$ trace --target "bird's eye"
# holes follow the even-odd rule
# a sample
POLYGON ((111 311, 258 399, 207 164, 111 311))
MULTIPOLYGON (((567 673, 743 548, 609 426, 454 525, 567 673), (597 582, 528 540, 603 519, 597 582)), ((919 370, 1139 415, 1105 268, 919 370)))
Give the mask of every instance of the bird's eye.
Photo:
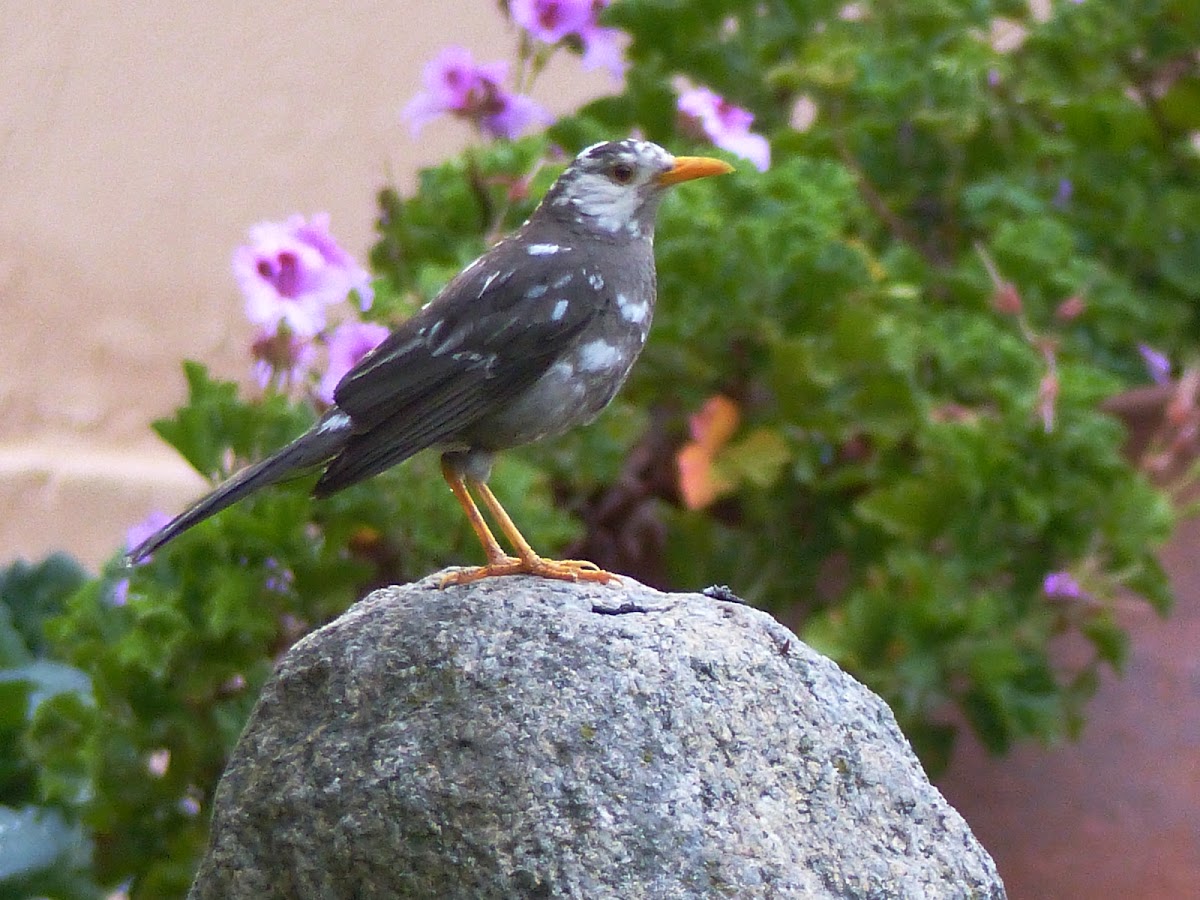
POLYGON ((624 185, 628 184, 633 180, 634 170, 630 164, 624 163, 616 163, 612 168, 610 174, 613 181, 619 184, 624 185))

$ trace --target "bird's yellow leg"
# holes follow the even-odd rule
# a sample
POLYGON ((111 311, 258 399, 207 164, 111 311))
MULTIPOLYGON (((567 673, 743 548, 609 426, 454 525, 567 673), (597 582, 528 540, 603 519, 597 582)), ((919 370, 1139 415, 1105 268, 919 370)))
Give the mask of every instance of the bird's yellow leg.
POLYGON ((485 482, 467 477, 443 460, 442 467, 443 476, 463 510, 487 557, 486 565, 447 574, 441 581, 440 587, 470 583, 486 577, 521 574, 528 574, 568 581, 586 580, 606 583, 618 578, 590 562, 578 560, 561 561, 544 559, 534 551, 485 482), (476 491, 504 534, 518 553, 517 558, 507 555, 496 539, 471 495, 471 487, 476 491))
MULTIPOLYGON (((443 461, 442 466, 443 476, 467 517, 469 523, 483 547, 488 563, 488 567, 501 567, 518 563, 520 561, 507 555, 494 536, 467 489, 463 475, 443 461)), ((450 575, 443 579, 443 586, 450 582, 454 575, 450 575)))
POLYGON ((497 498, 485 482, 468 478, 467 482, 477 493, 504 535, 517 553, 519 566, 515 571, 491 572, 485 574, 529 574, 569 581, 593 581, 603 583, 617 580, 618 576, 601 569, 593 563, 585 560, 549 560, 538 555, 520 532, 497 498))

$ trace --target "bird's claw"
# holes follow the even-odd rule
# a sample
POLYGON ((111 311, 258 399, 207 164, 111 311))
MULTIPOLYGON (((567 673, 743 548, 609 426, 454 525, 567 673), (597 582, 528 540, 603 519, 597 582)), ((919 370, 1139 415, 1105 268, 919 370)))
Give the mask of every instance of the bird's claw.
POLYGON ((522 574, 573 582, 586 581, 606 584, 618 580, 619 576, 601 569, 594 563, 584 560, 553 560, 537 556, 530 558, 504 557, 491 561, 486 565, 448 573, 441 578, 440 588, 472 583, 483 578, 522 574))

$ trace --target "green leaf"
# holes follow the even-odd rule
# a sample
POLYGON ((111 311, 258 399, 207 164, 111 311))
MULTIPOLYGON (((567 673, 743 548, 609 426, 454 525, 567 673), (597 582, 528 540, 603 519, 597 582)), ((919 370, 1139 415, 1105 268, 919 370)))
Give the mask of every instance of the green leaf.
POLYGON ((100 890, 85 873, 91 854, 91 844, 79 825, 70 825, 59 812, 30 806, 17 809, 0 806, 0 896, 22 897, 41 896, 100 897, 100 890))
POLYGON ((184 370, 189 390, 188 403, 175 412, 174 417, 156 421, 153 426, 159 435, 173 447, 201 474, 212 479, 229 475, 227 456, 231 453, 243 462, 257 460, 278 449, 299 435, 315 419, 310 409, 290 403, 282 394, 269 394, 254 405, 239 400, 237 384, 212 379, 203 365, 193 362, 184 362, 184 370))
POLYGON ((30 651, 26 645, 24 637, 12 621, 12 614, 4 603, 0 602, 0 667, 15 666, 27 661, 32 657, 30 651))
POLYGON ((46 645, 43 630, 45 622, 62 611, 66 599, 82 585, 86 578, 85 572, 77 562, 65 554, 57 553, 36 564, 16 561, 0 572, 0 665, 16 651, 10 627, 18 633, 29 651, 36 654, 44 651, 46 645))
POLYGON ((1158 102, 1159 110, 1168 123, 1182 131, 1192 131, 1200 128, 1200 78, 1193 76, 1176 79, 1158 102))
POLYGON ((1115 671, 1122 672, 1128 656, 1130 644, 1129 635, 1109 614, 1092 616, 1082 627, 1082 631, 1094 647, 1100 659, 1110 664, 1115 671))
POLYGON ((714 462, 717 472, 725 479, 734 483, 745 483, 760 488, 770 487, 776 482, 784 469, 791 460, 791 452, 787 444, 777 431, 764 427, 755 429, 743 438, 723 448, 718 454, 714 462))
POLYGON ((922 478, 909 478, 872 491, 855 504, 855 510, 865 521, 877 525, 893 536, 912 541, 926 539, 943 531, 955 507, 948 505, 950 499, 938 485, 922 478))
POLYGON ((90 696, 91 684, 86 674, 75 668, 61 663, 45 659, 38 659, 20 666, 0 670, 0 689, 8 684, 23 685, 27 698, 28 706, 25 715, 31 717, 38 705, 47 699, 62 693, 71 692, 84 697, 90 696))

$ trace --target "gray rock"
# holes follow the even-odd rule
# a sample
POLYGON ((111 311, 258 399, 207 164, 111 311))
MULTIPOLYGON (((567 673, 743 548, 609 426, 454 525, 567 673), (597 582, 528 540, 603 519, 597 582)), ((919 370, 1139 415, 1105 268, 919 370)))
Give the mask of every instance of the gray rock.
POLYGON ((884 703, 761 611, 696 594, 662 594, 628 580, 620 588, 508 577, 439 591, 436 576, 415 584, 378 591, 291 648, 265 689, 219 787, 210 846, 191 894, 193 898, 670 898, 1001 898, 1006 895, 991 858, 926 777, 884 703))

